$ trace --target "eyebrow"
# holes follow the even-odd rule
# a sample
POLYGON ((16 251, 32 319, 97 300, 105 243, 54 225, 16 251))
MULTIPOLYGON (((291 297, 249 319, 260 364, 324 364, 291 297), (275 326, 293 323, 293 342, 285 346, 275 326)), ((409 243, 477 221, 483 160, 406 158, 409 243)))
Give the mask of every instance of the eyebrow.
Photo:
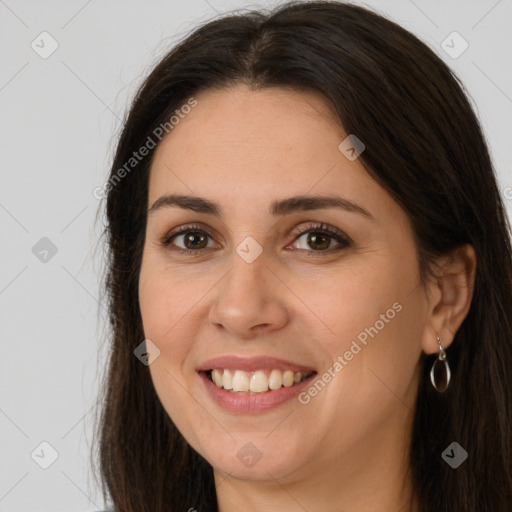
MULTIPOLYGON (((272 202, 269 209, 269 213, 274 216, 282 216, 296 212, 332 208, 339 208, 351 212, 358 213, 372 220, 376 219, 365 209, 359 205, 347 199, 337 196, 312 196, 300 195, 278 200, 272 202)), ((150 215, 161 209, 171 207, 176 207, 200 213, 212 215, 218 218, 222 218, 222 210, 220 205, 213 201, 199 197, 187 195, 172 194, 162 196, 154 202, 148 211, 150 215)))

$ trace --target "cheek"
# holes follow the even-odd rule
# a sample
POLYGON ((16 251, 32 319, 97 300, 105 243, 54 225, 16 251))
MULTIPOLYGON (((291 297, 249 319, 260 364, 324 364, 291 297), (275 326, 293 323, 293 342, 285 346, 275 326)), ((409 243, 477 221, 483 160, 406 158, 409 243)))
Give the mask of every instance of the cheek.
POLYGON ((179 273, 174 269, 169 269, 159 257, 150 254, 143 261, 139 281, 139 301, 144 330, 146 336, 162 342, 169 339, 182 339, 174 335, 176 329, 197 301, 201 291, 195 286, 198 280, 192 280, 180 277, 179 273))
POLYGON ((171 278, 171 274, 149 263, 141 268, 139 284, 139 302, 145 337, 157 345, 160 351, 159 356, 148 366, 155 391, 163 407, 178 429, 187 439, 195 441, 195 432, 191 427, 200 416, 201 410, 191 398, 187 390, 190 384, 185 374, 185 362, 195 334, 189 330, 192 326, 187 322, 187 313, 196 301, 190 292, 187 296, 187 286, 176 286, 176 280, 171 278))
POLYGON ((363 261, 340 268, 338 272, 333 272, 328 280, 322 282, 314 288, 314 295, 310 295, 313 288, 309 287, 309 304, 332 334, 327 337, 329 352, 333 355, 341 350, 348 350, 352 340, 358 337, 363 342, 371 337, 370 332, 376 336, 375 329, 381 334, 392 326, 396 328, 404 302, 411 289, 410 283, 414 282, 414 272, 404 272, 404 268, 398 269, 392 261, 382 259, 382 265, 368 264, 363 261))
POLYGON ((182 274, 178 268, 171 269, 156 256, 150 255, 142 265, 139 282, 139 303, 145 337, 157 345, 161 354, 150 367, 157 391, 169 389, 162 397, 177 396, 176 387, 189 387, 196 376, 191 362, 197 349, 196 344, 208 313, 207 308, 207 296, 215 283, 215 274, 210 276, 198 274, 191 279, 190 272, 182 274))
POLYGON ((164 281, 160 279, 157 273, 151 270, 147 270, 142 267, 139 283, 139 302, 144 331, 145 336, 159 345, 158 341, 162 340, 166 332, 172 325, 172 319, 169 307, 171 298, 171 294, 167 292, 167 288, 164 281))
POLYGON ((411 250, 411 257, 399 258, 397 254, 380 257, 371 254, 372 264, 361 259, 351 267, 347 266, 332 274, 332 279, 318 287, 310 303, 324 324, 329 327, 330 335, 321 338, 320 347, 327 352, 330 360, 329 365, 343 357, 343 369, 336 374, 343 375, 332 388, 343 387, 343 392, 361 399, 365 396, 371 402, 376 402, 394 393, 402 395, 410 384, 421 352, 421 337, 424 326, 425 299, 420 285, 416 261, 411 250))
POLYGON ((176 370, 182 367, 188 348, 188 341, 193 333, 188 332, 185 328, 187 313, 195 302, 189 287, 177 285, 169 272, 162 271, 159 267, 148 262, 146 266, 142 266, 139 282, 139 302, 142 321, 145 337, 157 345, 160 351, 160 356, 152 365, 169 368, 176 374, 176 370))

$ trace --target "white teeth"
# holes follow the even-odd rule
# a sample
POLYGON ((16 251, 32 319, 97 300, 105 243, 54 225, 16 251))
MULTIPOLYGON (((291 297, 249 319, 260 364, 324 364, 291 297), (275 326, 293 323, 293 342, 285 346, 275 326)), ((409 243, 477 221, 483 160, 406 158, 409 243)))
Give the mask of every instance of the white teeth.
POLYGON ((271 370, 268 375, 268 371, 260 370, 252 372, 246 372, 241 370, 213 369, 210 375, 212 380, 217 386, 233 392, 239 392, 262 393, 279 389, 283 386, 290 387, 301 382, 311 375, 312 372, 294 372, 290 370, 283 371, 275 369, 271 370))
POLYGON ((268 391, 268 379, 264 371, 257 371, 252 374, 250 381, 250 385, 249 389, 253 392, 263 392, 268 391))
POLYGON ((212 379, 215 384, 219 387, 222 387, 223 385, 223 374, 218 370, 214 369, 213 371, 212 369, 212 379))
POLYGON ((222 387, 227 390, 229 390, 233 389, 232 380, 232 375, 230 371, 228 370, 224 370, 222 377, 222 387))
POLYGON ((233 391, 240 392, 244 392, 249 391, 249 377, 245 371, 236 370, 233 377, 232 382, 232 387, 233 391))
POLYGON ((290 387, 293 385, 294 381, 294 375, 292 371, 285 371, 283 374, 283 386, 286 387, 290 387))
POLYGON ((268 387, 272 390, 278 389, 283 386, 282 385, 282 372, 278 370, 272 370, 269 377, 268 382, 268 387))

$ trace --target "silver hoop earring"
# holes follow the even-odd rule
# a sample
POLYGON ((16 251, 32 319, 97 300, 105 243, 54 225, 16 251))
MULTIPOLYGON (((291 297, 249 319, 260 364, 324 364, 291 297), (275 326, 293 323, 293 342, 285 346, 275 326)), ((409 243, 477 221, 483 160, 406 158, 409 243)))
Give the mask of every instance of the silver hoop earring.
POLYGON ((437 391, 441 393, 445 392, 448 387, 450 381, 451 375, 450 370, 447 359, 446 353, 441 343, 439 336, 437 336, 437 340, 439 345, 439 351, 437 359, 434 362, 431 369, 430 374, 431 381, 433 386, 437 391))

